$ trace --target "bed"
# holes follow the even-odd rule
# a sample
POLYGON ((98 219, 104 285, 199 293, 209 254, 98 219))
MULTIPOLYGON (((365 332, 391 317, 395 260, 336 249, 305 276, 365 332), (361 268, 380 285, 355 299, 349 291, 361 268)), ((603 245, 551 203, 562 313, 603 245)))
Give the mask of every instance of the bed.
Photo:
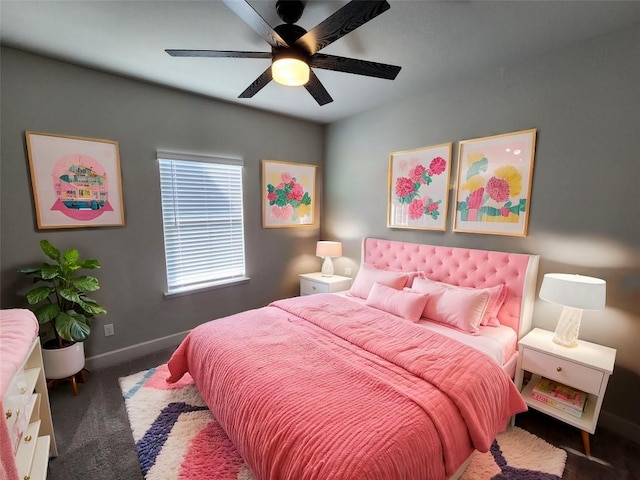
POLYGON ((280 300, 262 308, 211 321, 194 329, 169 359, 169 383, 179 380, 187 371, 193 377, 201 395, 258 480, 367 479, 441 480, 459 478, 474 450, 487 451, 497 433, 503 429, 511 416, 527 408, 511 380, 517 339, 530 329, 538 261, 537 256, 425 245, 370 238, 363 239, 362 265, 349 292, 342 294, 321 294, 280 300), (501 301, 488 318, 489 307, 494 289, 501 291, 501 301), (477 345, 484 343, 499 352, 496 357, 477 345), (507 337, 482 333, 508 329, 507 337), (496 323, 481 326, 481 320, 496 323))

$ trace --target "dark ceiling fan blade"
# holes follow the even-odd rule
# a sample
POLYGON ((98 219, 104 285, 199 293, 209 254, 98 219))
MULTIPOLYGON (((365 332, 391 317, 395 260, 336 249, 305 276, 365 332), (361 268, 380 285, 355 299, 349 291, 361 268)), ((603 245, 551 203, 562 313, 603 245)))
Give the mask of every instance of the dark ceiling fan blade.
POLYGON ((294 45, 304 48, 312 55, 325 47, 369 21, 390 8, 389 3, 385 0, 353 0, 330 16, 297 40, 294 45))
POLYGON ((332 98, 327 91, 315 74, 310 70, 310 77, 308 82, 305 86, 306 89, 312 96, 320 106, 333 102, 332 98))
POLYGON ((233 11, 259 35, 273 47, 288 47, 288 45, 276 31, 255 11, 251 5, 244 0, 222 0, 228 8, 229 8, 233 11))
POLYGON ((170 55, 174 57, 200 57, 223 58, 265 58, 269 59, 273 57, 271 52, 256 52, 234 51, 199 50, 166 49, 165 51, 170 55))
POLYGON ((400 71, 402 67, 380 63, 357 59, 336 56, 317 53, 309 59, 309 66, 323 69, 355 74, 385 79, 394 80, 400 71))
POLYGON ((245 91, 240 94, 238 98, 251 98, 256 94, 269 83, 272 79, 271 66, 269 66, 245 91))

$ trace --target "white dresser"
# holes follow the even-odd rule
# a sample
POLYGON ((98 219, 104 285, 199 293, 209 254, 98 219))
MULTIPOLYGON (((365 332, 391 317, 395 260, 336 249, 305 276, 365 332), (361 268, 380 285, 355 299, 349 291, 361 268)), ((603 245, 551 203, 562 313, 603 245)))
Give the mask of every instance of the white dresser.
POLYGON ((44 372, 39 338, 35 337, 21 367, 12 378, 3 397, 4 418, 14 452, 14 458, 18 473, 18 480, 46 480, 49 456, 57 457, 57 449, 54 434, 47 388, 44 372))

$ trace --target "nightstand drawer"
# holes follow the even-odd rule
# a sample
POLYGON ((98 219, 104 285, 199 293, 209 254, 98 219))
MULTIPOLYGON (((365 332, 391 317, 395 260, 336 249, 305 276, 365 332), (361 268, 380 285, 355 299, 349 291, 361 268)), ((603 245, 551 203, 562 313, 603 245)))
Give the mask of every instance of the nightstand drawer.
POLYGON ((522 369, 534 373, 541 375, 547 378, 593 394, 599 394, 604 376, 603 372, 548 354, 525 348, 523 352, 522 369))
POLYGON ((316 282, 304 278, 300 278, 300 295, 307 295, 319 293, 330 293, 330 285, 328 284, 316 282))

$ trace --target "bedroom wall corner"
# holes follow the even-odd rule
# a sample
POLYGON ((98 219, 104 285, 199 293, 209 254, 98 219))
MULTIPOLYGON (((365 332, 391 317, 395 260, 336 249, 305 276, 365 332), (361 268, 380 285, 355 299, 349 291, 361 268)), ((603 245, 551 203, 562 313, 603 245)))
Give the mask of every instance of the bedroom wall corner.
MULTIPOLYGON (((538 289, 543 274, 556 271, 594 276, 607 280, 607 308, 601 312, 584 312, 579 338, 617 348, 616 366, 604 400, 602 425, 610 418, 620 418, 616 425, 632 425, 628 432, 640 427, 640 410, 630 401, 640 397, 640 356, 636 354, 640 328, 640 226, 633 212, 637 211, 640 137, 637 133, 637 107, 640 103, 640 27, 636 26, 580 42, 516 64, 477 72, 444 84, 426 85, 422 94, 331 124, 327 131, 325 168, 326 175, 323 231, 342 241, 345 257, 336 262, 339 268, 350 266, 357 273, 362 236, 418 243, 540 254, 538 289), (454 141, 453 184, 456 176, 458 141, 537 127, 537 140, 528 236, 524 238, 451 232, 455 193, 451 188, 447 231, 387 229, 388 169, 389 153, 454 141)), ((553 330, 561 308, 537 299, 533 316, 533 326, 553 330)))

